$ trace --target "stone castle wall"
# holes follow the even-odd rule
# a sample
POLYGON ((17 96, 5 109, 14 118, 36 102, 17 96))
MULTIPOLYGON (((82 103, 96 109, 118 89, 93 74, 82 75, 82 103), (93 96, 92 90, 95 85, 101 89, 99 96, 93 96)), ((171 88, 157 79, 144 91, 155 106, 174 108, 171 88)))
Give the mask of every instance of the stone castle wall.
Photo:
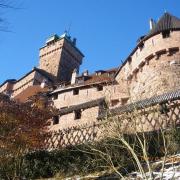
POLYGON ((163 38, 161 33, 150 38, 145 41, 143 47, 137 49, 122 68, 116 78, 116 80, 120 83, 123 81, 127 82, 128 86, 128 90, 130 97, 130 101, 139 100, 139 99, 148 98, 155 95, 158 95, 171 90, 179 86, 180 85, 179 81, 180 75, 180 54, 179 50, 180 46, 180 31, 172 31, 169 36, 171 37, 163 38))
POLYGON ((10 82, 6 82, 5 84, 0 87, 0 93, 11 94, 14 84, 15 83, 10 82))
MULTIPOLYGON (((27 88, 34 85, 40 85, 43 81, 44 79, 45 81, 45 77, 43 76, 39 73, 35 71, 33 71, 33 72, 23 78, 14 84, 13 89, 12 97, 14 97, 21 93, 23 91, 27 88)), ((48 80, 46 79, 47 84, 48 84, 48 80)))
POLYGON ((58 94, 58 98, 55 100, 53 100, 54 104, 55 107, 58 108, 67 107, 69 106, 81 104, 86 102, 98 99, 102 97, 106 97, 106 98, 110 103, 111 101, 112 100, 116 100, 120 102, 118 104, 120 105, 123 98, 127 98, 127 96, 126 91, 125 93, 120 85, 107 85, 105 86, 104 86, 102 91, 98 91, 96 87, 92 86, 93 87, 89 87, 82 89, 78 88, 79 90, 79 94, 75 95, 73 95, 73 89, 66 92, 60 93, 58 94))
POLYGON ((7 91, 8 87, 9 82, 8 84, 8 82, 6 83, 0 87, 0 91, 1 93, 5 93, 7 91))
MULTIPOLYGON (((108 121, 101 121, 97 122, 92 125, 92 118, 89 118, 90 124, 88 120, 88 125, 84 126, 82 122, 80 127, 72 128, 71 124, 68 125, 68 119, 65 120, 68 126, 64 126, 62 121, 63 126, 70 129, 63 129, 62 126, 58 125, 51 127, 54 130, 56 130, 56 132, 46 139, 47 149, 58 148, 70 146, 89 142, 90 141, 98 141, 102 138, 115 135, 117 138, 117 133, 126 132, 124 133, 130 134, 140 132, 148 132, 156 130, 163 129, 169 127, 174 127, 175 124, 180 125, 180 117, 179 119, 180 113, 180 91, 174 93, 178 95, 176 96, 176 100, 170 99, 168 97, 173 97, 173 93, 171 93, 171 96, 163 97, 163 100, 167 98, 167 102, 163 104, 169 109, 164 112, 160 111, 160 105, 156 104, 145 108, 145 107, 137 110, 136 107, 130 112, 121 113, 113 118, 109 118, 108 121)), ((74 121, 69 121, 75 125, 74 121)))
POLYGON ((74 112, 60 116, 59 117, 59 123, 54 125, 52 124, 51 123, 50 130, 51 131, 58 131, 58 130, 70 128, 79 126, 88 124, 89 125, 94 123, 97 122, 96 118, 98 117, 99 107, 97 106, 95 107, 94 107, 87 109, 81 110, 81 118, 79 119, 75 119, 75 114, 74 112))
POLYGON ((14 97, 19 94, 24 90, 30 86, 32 86, 34 81, 35 73, 37 72, 34 72, 30 73, 30 74, 26 76, 22 79, 15 83, 15 85, 13 87, 13 92, 12 97, 14 97))
MULTIPOLYGON (((127 62, 121 69, 116 77, 119 84, 115 85, 104 86, 102 91, 97 91, 97 87, 88 87, 83 89, 79 88, 79 95, 73 95, 73 89, 65 92, 59 93, 57 99, 54 99, 54 106, 57 108, 63 108, 83 103, 103 97, 105 97, 109 104, 111 106, 111 101, 115 99, 117 107, 126 104, 128 99, 129 99, 128 103, 142 99, 149 98, 153 96, 162 94, 169 91, 179 88, 180 84, 180 42, 180 32, 176 31, 170 32, 170 37, 163 38, 161 33, 150 38, 145 41, 143 47, 137 49, 132 55, 127 62)), ((64 116, 68 119, 72 119, 73 113, 64 116)), ((60 127, 65 128, 66 126, 63 122, 60 127)), ((94 119, 96 119, 98 112, 94 115, 94 119)), ((76 120, 72 120, 69 125, 74 122, 76 120)), ((81 119, 83 123, 83 116, 82 116, 81 119)), ((89 108, 89 114, 91 111, 89 108)), ((110 107, 112 108, 115 106, 110 107)))
POLYGON ((53 44, 46 46, 40 49, 39 60, 40 58, 39 62, 40 60, 39 64, 39 68, 44 70, 55 76, 57 76, 58 72, 60 57, 60 56, 62 49, 63 43, 63 39, 57 42, 54 42, 53 44))

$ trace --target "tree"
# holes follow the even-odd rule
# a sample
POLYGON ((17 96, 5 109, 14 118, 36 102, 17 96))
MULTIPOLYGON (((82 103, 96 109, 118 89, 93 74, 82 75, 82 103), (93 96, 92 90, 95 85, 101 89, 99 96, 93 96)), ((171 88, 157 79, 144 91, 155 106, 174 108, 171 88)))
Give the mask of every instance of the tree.
MULTIPOLYGON (((137 122, 142 119, 143 110, 140 114, 136 109, 130 113, 125 113, 120 116, 116 117, 117 116, 107 117, 107 118, 103 125, 102 134, 103 138, 99 141, 88 144, 86 150, 84 148, 82 151, 93 155, 93 159, 91 160, 91 164, 100 164, 99 166, 103 167, 103 170, 110 170, 111 173, 115 173, 117 178, 123 179, 127 179, 127 175, 133 171, 136 171, 138 175, 143 179, 154 179, 158 177, 162 179, 164 175, 164 170, 165 164, 169 156, 179 152, 180 143, 179 138, 179 128, 175 124, 166 129, 161 128, 157 131, 146 132, 142 130, 141 132, 136 131, 137 127, 137 122), (128 120, 128 127, 134 129, 133 133, 124 132, 125 125, 123 124, 125 120, 128 120), (153 161, 158 160, 162 160, 155 164, 153 161), (158 169, 162 170, 157 174, 158 169)), ((154 115, 155 114, 160 113, 158 107, 154 107, 152 111, 152 107, 150 112, 154 115)))
POLYGON ((30 101, 22 104, 9 99, 7 96, 0 94, 0 175, 4 178, 20 177, 21 175, 23 160, 24 155, 32 151, 39 149, 43 149, 44 145, 44 141, 45 135, 47 131, 48 120, 52 115, 52 110, 48 108, 43 108, 47 104, 42 103, 41 99, 37 97, 30 101))
POLYGON ((21 5, 20 4, 20 0, 19 2, 10 0, 0 0, 0 31, 3 32, 9 32, 8 27, 8 23, 4 17, 3 15, 6 11, 10 9, 10 10, 14 9, 12 10, 20 9, 21 5))

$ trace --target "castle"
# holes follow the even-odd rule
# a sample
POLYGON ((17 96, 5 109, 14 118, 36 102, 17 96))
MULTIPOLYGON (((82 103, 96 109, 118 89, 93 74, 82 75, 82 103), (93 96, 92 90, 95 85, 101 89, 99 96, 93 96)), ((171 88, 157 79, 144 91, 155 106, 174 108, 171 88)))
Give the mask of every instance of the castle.
POLYGON ((0 87, 0 92, 7 94, 12 98, 23 102, 27 101, 28 97, 32 96, 40 92, 48 92, 48 96, 53 100, 53 106, 59 109, 59 115, 53 117, 51 125, 51 130, 56 130, 63 129, 88 123, 90 124, 96 122, 103 107, 107 103, 110 109, 128 104, 132 102, 155 96, 178 89, 180 85, 180 19, 166 12, 159 20, 157 23, 151 19, 150 22, 150 30, 146 35, 139 38, 136 46, 123 63, 117 68, 106 70, 98 70, 91 74, 87 71, 85 71, 81 74, 79 74, 79 68, 82 63, 84 55, 76 46, 76 38, 73 39, 66 33, 61 36, 54 35, 48 39, 45 44, 40 50, 39 56, 40 60, 39 67, 32 70, 18 80, 11 79, 4 82, 0 87))

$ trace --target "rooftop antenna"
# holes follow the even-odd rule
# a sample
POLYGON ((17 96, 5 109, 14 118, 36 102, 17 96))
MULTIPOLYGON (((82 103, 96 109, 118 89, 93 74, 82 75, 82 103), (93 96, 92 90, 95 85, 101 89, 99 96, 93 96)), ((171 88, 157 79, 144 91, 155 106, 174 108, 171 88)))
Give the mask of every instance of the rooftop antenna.
POLYGON ((70 33, 72 22, 71 23, 70 21, 69 26, 67 30, 67 34, 70 35, 70 33))

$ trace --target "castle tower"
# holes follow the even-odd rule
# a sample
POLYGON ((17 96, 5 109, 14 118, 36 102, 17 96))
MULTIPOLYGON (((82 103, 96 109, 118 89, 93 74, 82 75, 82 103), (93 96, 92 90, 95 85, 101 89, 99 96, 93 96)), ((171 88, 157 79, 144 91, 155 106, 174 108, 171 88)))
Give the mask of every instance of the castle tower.
POLYGON ((73 70, 76 69, 79 71, 79 68, 82 63, 82 60, 84 56, 81 52, 76 46, 76 40, 74 37, 73 41, 70 36, 68 36, 66 32, 62 36, 54 35, 47 39, 45 46, 40 49, 40 59, 39 68, 44 70, 50 74, 54 77, 56 81, 70 81, 73 70))
POLYGON ((160 95, 167 92, 177 89, 179 89, 180 85, 180 19, 166 12, 157 22, 151 21, 150 32, 146 35, 140 38, 136 46, 120 68, 116 76, 116 79, 122 86, 123 82, 127 82, 127 87, 130 98, 131 97, 130 101, 134 101, 147 98, 154 96, 160 95))

